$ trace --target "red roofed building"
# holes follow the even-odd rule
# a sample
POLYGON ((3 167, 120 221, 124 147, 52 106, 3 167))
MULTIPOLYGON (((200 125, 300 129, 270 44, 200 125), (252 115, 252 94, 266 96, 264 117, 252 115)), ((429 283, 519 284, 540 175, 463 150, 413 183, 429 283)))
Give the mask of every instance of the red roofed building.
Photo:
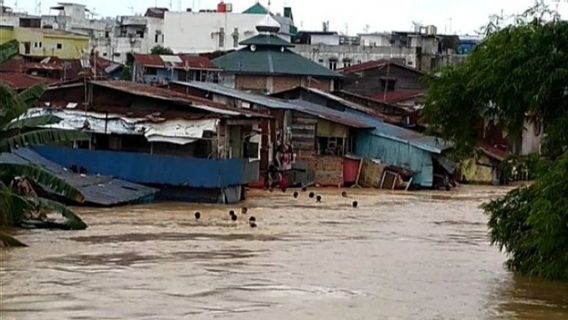
POLYGON ((207 57, 189 54, 167 55, 137 54, 133 54, 133 81, 140 83, 159 84, 164 84, 170 81, 194 81, 217 82, 219 77, 220 69, 211 62, 207 57))
POLYGON ((0 75, 0 83, 5 84, 17 91, 21 91, 36 85, 40 84, 44 84, 48 85, 57 82, 57 80, 52 79, 33 76, 24 73, 12 72, 2 72, 0 75))

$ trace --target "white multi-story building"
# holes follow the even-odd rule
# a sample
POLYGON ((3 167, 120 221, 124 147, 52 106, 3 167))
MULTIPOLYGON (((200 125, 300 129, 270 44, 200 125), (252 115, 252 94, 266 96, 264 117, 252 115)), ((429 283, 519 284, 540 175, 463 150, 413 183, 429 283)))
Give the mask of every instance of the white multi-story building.
POLYGON ((437 35, 435 26, 429 26, 414 32, 399 32, 360 34, 356 37, 350 37, 339 35, 335 32, 324 31, 308 32, 299 32, 294 39, 295 46, 294 51, 333 70, 371 61, 386 59, 400 61, 407 66, 421 70, 428 71, 445 64, 459 62, 464 58, 457 53, 460 43, 459 36, 437 35))
POLYGON ((226 51, 240 48, 239 42, 259 34, 255 26, 269 14, 279 23, 281 27, 279 35, 288 41, 292 40, 290 36, 295 30, 290 7, 284 9, 284 15, 277 14, 273 15, 264 7, 258 3, 241 13, 232 12, 231 4, 220 3, 217 10, 203 10, 199 12, 188 11, 184 12, 166 12, 164 24, 165 46, 170 48, 177 53, 195 53, 219 51, 226 51))
POLYGON ((126 63, 128 53, 135 53, 148 54, 155 46, 164 46, 163 18, 144 15, 146 16, 121 16, 117 18, 112 29, 108 32, 106 37, 97 41, 95 45, 98 55, 102 57, 117 62, 126 63))

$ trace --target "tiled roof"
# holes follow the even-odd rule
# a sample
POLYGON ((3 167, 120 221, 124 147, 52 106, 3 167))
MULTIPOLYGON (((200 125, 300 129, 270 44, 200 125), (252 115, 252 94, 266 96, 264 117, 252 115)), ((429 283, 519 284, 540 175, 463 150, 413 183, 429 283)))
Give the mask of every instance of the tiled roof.
POLYGON ((257 3, 250 7, 244 11, 242 12, 245 14, 259 14, 263 15, 270 14, 270 12, 268 9, 258 2, 257 3))
POLYGON ((90 81, 94 85, 118 91, 137 96, 141 96, 179 104, 209 112, 221 115, 230 116, 241 116, 261 118, 271 118, 269 116, 246 110, 229 107, 222 104, 208 103, 202 99, 194 97, 178 92, 149 85, 141 84, 128 81, 117 81, 90 81))
POLYGON ((146 54, 133 54, 135 63, 148 67, 166 68, 172 66, 179 69, 190 68, 188 69, 207 70, 218 70, 219 68, 210 60, 205 56, 186 54, 170 55, 170 56, 146 54))
POLYGON ((285 48, 282 50, 278 47, 259 47, 253 52, 249 46, 242 49, 217 58, 213 62, 225 71, 240 74, 277 75, 310 76, 328 78, 342 78, 341 74, 326 68, 308 59, 285 48))
POLYGON ((264 46, 287 47, 294 47, 294 45, 287 41, 275 35, 260 34, 239 43, 242 45, 249 45, 264 46))

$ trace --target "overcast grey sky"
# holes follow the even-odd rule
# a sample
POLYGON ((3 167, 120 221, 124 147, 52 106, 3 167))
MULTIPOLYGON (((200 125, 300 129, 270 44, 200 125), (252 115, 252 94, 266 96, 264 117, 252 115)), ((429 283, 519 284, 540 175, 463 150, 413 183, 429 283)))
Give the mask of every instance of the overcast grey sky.
MULTIPOLYGON (((412 21, 436 25, 440 33, 448 33, 471 34, 488 21, 488 17, 493 14, 499 14, 502 10, 506 14, 518 13, 534 4, 534 0, 348 0, 271 0, 271 11, 276 12, 281 12, 284 5, 292 6, 296 25, 303 30, 321 30, 323 21, 329 20, 331 30, 353 34, 368 31, 412 30, 412 21)), ((216 7, 218 0, 64 0, 68 2, 73 2, 85 4, 96 13, 102 16, 109 16, 126 15, 134 13, 143 13, 147 7, 155 5, 169 7, 176 11, 180 7, 184 10, 189 7, 196 9, 211 9, 216 7)), ((56 5, 57 0, 4 0, 6 5, 33 13, 37 10, 35 4, 40 1, 42 14, 49 14, 49 7, 56 5)), ((556 2, 560 3, 558 8, 564 19, 568 17, 568 0, 546 0, 552 7, 556 7, 556 2)), ((254 4, 257 0, 235 0, 226 2, 233 2, 234 11, 241 11, 254 4)), ((266 6, 269 0, 259 1, 266 6)))

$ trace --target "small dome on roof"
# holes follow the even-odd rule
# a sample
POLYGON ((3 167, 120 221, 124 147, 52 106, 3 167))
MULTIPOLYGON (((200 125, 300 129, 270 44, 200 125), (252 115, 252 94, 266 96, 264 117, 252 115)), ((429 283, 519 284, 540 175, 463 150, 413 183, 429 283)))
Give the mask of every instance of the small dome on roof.
POLYGON ((279 23, 269 15, 266 15, 262 20, 257 23, 256 28, 258 32, 277 33, 280 29, 281 28, 279 23))

